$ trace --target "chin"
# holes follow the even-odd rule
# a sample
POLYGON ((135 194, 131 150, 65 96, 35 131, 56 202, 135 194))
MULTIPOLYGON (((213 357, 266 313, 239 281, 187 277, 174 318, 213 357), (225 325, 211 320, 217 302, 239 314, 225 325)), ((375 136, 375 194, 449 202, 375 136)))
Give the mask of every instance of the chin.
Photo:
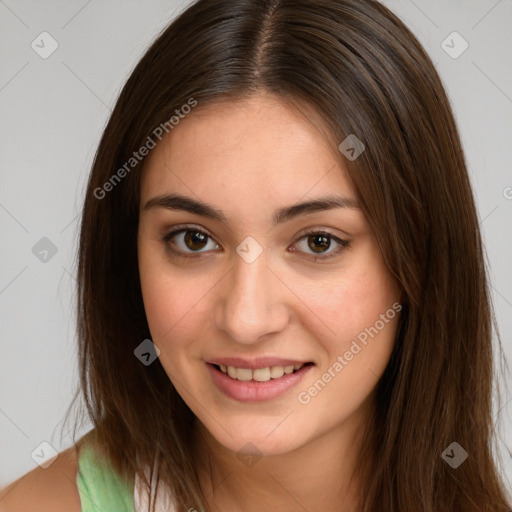
POLYGON ((266 456, 283 454, 295 450, 307 442, 302 431, 300 438, 294 437, 293 433, 281 428, 275 428, 279 424, 281 420, 276 422, 273 426, 269 427, 268 423, 258 428, 250 418, 245 421, 239 422, 235 425, 231 424, 224 424, 222 427, 217 424, 207 426, 209 434, 221 445, 226 449, 237 454, 239 457, 246 456, 266 456))

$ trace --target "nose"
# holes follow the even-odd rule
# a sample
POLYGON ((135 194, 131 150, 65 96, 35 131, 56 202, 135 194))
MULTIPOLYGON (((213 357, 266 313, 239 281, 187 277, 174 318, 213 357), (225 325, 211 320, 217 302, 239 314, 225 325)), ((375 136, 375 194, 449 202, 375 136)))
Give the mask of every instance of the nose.
POLYGON ((216 327, 227 334, 233 340, 242 344, 250 344, 256 342, 266 335, 281 332, 289 322, 289 311, 286 305, 284 294, 287 288, 268 267, 264 251, 255 261, 250 264, 236 254, 234 261, 234 265, 228 274, 222 281, 222 286, 218 291, 219 295, 216 302, 215 321, 216 327))

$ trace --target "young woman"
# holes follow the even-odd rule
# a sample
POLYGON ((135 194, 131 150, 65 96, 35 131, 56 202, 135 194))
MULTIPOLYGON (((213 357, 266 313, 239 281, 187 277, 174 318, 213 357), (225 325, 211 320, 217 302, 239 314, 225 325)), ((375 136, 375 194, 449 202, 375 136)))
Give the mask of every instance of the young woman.
POLYGON ((81 385, 94 428, 47 468, 10 485, 0 503, 10 510, 84 510, 260 511, 265 510, 348 512, 509 512, 511 502, 493 459, 491 307, 477 215, 459 137, 445 92, 431 61, 414 36, 389 10, 373 0, 199 0, 182 13, 157 39, 134 70, 120 96, 102 138, 91 173, 83 211, 79 251, 78 298, 81 385))

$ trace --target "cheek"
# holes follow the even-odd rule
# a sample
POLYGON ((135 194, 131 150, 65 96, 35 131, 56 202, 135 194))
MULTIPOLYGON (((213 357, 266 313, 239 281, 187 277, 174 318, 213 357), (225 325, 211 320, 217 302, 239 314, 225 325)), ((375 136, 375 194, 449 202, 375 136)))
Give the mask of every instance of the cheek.
POLYGON ((315 311, 329 327, 331 331, 327 337, 318 338, 327 353, 328 359, 322 361, 320 373, 302 386, 302 394, 297 397, 301 404, 314 404, 310 412, 313 417, 317 411, 320 425, 324 421, 333 425, 350 415, 368 398, 388 364, 394 345, 401 307, 398 302, 399 296, 398 288, 386 269, 378 265, 361 265, 361 271, 356 270, 342 280, 325 287, 323 295, 313 296, 311 300, 322 306, 315 311), (325 411, 331 410, 334 403, 336 412, 327 419, 325 411))
POLYGON ((385 267, 378 261, 365 261, 362 257, 360 262, 350 266, 350 271, 331 279, 321 280, 322 286, 313 285, 303 292, 312 311, 327 328, 326 332, 334 345, 341 349, 361 332, 373 325, 378 321, 381 315, 386 313, 398 299, 399 295, 394 281, 385 267))
POLYGON ((178 270, 165 261, 165 256, 160 256, 156 250, 139 250, 139 271, 143 300, 147 319, 154 343, 161 347, 166 345, 166 350, 172 348, 170 343, 181 340, 185 343, 187 339, 187 333, 194 332, 199 326, 204 324, 208 291, 213 287, 214 283, 211 278, 204 274, 200 276, 182 268, 178 270), (201 316, 201 320, 197 317, 201 316))

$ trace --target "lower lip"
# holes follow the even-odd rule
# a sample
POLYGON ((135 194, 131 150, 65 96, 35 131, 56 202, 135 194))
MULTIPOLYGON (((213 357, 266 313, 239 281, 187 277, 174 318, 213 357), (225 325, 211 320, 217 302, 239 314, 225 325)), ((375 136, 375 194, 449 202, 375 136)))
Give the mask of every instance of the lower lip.
POLYGON ((279 378, 263 382, 253 381, 242 381, 237 379, 233 379, 219 370, 212 364, 206 363, 213 380, 217 386, 224 394, 233 399, 243 402, 260 402, 270 400, 281 396, 294 386, 311 370, 314 365, 310 364, 304 366, 299 370, 291 374, 286 374, 279 378))

